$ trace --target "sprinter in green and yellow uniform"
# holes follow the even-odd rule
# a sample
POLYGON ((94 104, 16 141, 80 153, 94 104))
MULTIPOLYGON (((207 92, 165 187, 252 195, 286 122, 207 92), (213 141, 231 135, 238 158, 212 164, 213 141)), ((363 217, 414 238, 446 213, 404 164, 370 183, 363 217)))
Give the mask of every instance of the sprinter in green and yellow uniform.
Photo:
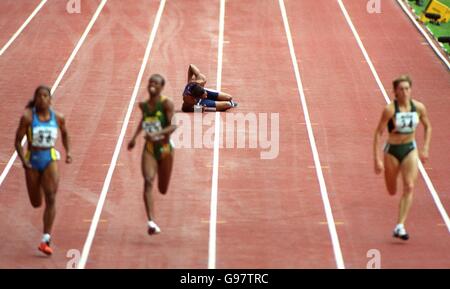
POLYGON ((128 144, 128 149, 131 150, 135 147, 137 137, 143 130, 145 133, 145 144, 142 155, 142 172, 144 179, 144 199, 148 221, 148 233, 151 235, 160 233, 160 229, 154 221, 154 204, 152 194, 152 187, 156 175, 158 175, 158 188, 161 194, 166 194, 170 179, 173 162, 173 146, 169 136, 175 131, 176 127, 170 123, 174 114, 174 107, 173 102, 167 97, 160 94, 164 88, 165 80, 160 74, 155 74, 150 77, 148 84, 149 100, 139 103, 139 107, 142 113, 142 118, 133 137, 128 144))

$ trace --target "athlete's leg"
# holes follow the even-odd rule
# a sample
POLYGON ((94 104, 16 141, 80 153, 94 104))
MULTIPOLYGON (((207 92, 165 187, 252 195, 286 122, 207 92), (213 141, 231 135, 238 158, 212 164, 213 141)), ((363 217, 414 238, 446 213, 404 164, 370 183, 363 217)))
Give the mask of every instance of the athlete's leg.
POLYGON ((385 153, 384 158, 384 159, 385 181, 388 192, 391 196, 396 194, 397 186, 397 180, 400 168, 400 165, 398 159, 397 159, 392 155, 388 153, 385 153))
POLYGON ((231 103, 228 101, 216 101, 215 104, 216 107, 216 111, 225 111, 233 107, 231 103))
POLYGON ((223 92, 219 92, 217 97, 216 100, 219 101, 228 101, 232 100, 232 96, 229 94, 223 92))
POLYGON ((205 90, 207 94, 207 99, 215 101, 230 101, 232 100, 232 96, 230 94, 210 89, 205 89, 205 90))
POLYGON ((418 175, 418 156, 417 149, 412 150, 403 160, 400 167, 403 183, 403 194, 400 200, 398 222, 398 224, 404 224, 405 222, 412 204, 413 198, 413 192, 414 188, 418 175))
POLYGON ((56 195, 58 187, 59 181, 59 175, 56 161, 51 161, 45 170, 42 175, 41 184, 44 192, 45 198, 45 208, 43 217, 44 227, 44 234, 51 234, 52 229, 56 213, 56 195))
POLYGON ((168 189, 169 184, 173 165, 173 151, 169 154, 159 161, 158 168, 158 187, 161 194, 166 194, 168 189))
POLYGON ((152 154, 148 152, 145 147, 142 156, 142 172, 144 179, 144 191, 143 195, 147 216, 149 221, 153 220, 154 214, 154 205, 152 193, 152 189, 154 180, 158 167, 157 162, 152 154))
POLYGON ((33 169, 25 168, 26 183, 29 199, 33 207, 36 208, 40 207, 42 205, 42 201, 43 193, 41 186, 41 175, 38 170, 33 169))

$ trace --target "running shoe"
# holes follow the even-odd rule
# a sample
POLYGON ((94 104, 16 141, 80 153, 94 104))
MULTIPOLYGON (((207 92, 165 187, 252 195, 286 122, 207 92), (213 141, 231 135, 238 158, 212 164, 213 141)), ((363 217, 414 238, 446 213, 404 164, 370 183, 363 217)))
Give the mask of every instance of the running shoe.
POLYGON ((151 221, 149 222, 148 223, 148 234, 151 235, 159 234, 161 231, 159 227, 155 222, 151 221))
POLYGON ((405 241, 409 239, 409 235, 408 234, 404 228, 395 228, 393 233, 393 237, 398 238, 405 241))
POLYGON ((38 248, 40 251, 49 256, 53 254, 53 251, 51 247, 50 246, 50 242, 41 242, 38 248))

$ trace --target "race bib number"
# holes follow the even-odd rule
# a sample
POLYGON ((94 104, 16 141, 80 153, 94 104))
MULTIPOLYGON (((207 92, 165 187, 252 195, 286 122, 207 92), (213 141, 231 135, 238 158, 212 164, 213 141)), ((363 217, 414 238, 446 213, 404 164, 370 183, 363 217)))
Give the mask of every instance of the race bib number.
POLYGON ((146 132, 151 133, 157 132, 162 130, 162 126, 161 123, 158 118, 154 117, 149 117, 145 119, 143 123, 143 128, 146 132))
POLYGON ((395 115, 396 122, 396 131, 402 133, 413 133, 418 124, 418 116, 416 112, 400 112, 395 115))
POLYGON ((55 146, 58 132, 56 127, 35 127, 33 128, 32 141, 32 146, 37 147, 43 148, 47 148, 55 146))

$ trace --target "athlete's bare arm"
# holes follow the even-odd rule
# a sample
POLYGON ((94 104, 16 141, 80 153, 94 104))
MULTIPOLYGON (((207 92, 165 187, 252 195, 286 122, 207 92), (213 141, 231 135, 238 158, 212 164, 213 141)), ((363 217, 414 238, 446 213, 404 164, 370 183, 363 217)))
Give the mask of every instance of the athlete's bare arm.
POLYGON ((393 114, 393 109, 392 104, 388 104, 384 109, 381 118, 375 131, 373 145, 373 150, 375 166, 375 170, 376 174, 378 174, 382 172, 384 167, 379 148, 379 142, 382 135, 385 129, 390 118, 392 118, 393 114))
POLYGON ((429 150, 431 139, 432 129, 427 110, 425 106, 421 102, 415 101, 414 100, 418 113, 419 113, 420 121, 423 124, 424 128, 424 143, 423 147, 419 152, 419 156, 422 162, 424 163, 428 160, 429 154, 429 150))
MULTIPOLYGON (((138 122, 136 130, 132 138, 129 142, 127 147, 130 152, 133 148, 134 148, 136 143, 136 139, 138 136, 142 131, 143 130, 142 125, 143 119, 144 121, 143 114, 142 116, 139 122, 138 122)), ((139 103, 139 107, 141 111, 142 113, 143 111, 143 107, 144 103, 142 102, 139 103)))
POLYGON ((16 132, 15 144, 15 148, 19 157, 22 162, 23 166, 27 168, 31 168, 31 164, 26 160, 21 142, 23 138, 26 134, 28 129, 32 122, 32 113, 30 109, 27 109, 22 116, 20 121, 19 126, 16 132))
POLYGON ((66 154, 66 163, 71 163, 72 159, 70 147, 70 139, 66 125, 64 115, 63 115, 59 113, 55 112, 59 128, 61 132, 63 146, 65 150, 66 154))
POLYGON ((207 80, 205 75, 201 73, 199 69, 193 64, 190 64, 189 66, 188 73, 187 82, 196 82, 203 86, 206 84, 207 80))

